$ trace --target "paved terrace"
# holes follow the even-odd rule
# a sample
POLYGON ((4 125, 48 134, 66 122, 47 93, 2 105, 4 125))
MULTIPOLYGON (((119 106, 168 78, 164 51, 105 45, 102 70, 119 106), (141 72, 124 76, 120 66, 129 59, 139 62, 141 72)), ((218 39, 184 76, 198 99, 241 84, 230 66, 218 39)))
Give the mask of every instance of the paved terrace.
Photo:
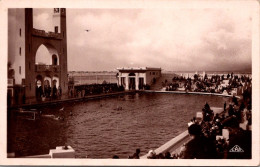
POLYGON ((44 101, 38 102, 27 104, 23 104, 10 107, 10 109, 21 108, 38 107, 40 106, 53 105, 60 103, 67 102, 79 101, 83 100, 96 99, 106 97, 115 96, 120 95, 134 93, 138 91, 134 90, 130 90, 128 91, 124 91, 109 93, 105 93, 93 95, 89 95, 81 97, 71 98, 62 99, 58 100, 44 101))

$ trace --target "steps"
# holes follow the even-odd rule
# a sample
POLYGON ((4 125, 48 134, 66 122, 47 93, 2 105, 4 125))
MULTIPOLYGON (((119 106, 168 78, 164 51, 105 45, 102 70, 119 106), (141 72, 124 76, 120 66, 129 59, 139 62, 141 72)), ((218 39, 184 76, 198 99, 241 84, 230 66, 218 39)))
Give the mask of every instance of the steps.
POLYGON ((162 88, 162 82, 165 82, 166 79, 168 82, 169 83, 171 83, 174 76, 175 77, 179 76, 179 75, 172 73, 162 73, 160 78, 157 79, 154 85, 153 83, 150 88, 152 90, 161 90, 162 88))

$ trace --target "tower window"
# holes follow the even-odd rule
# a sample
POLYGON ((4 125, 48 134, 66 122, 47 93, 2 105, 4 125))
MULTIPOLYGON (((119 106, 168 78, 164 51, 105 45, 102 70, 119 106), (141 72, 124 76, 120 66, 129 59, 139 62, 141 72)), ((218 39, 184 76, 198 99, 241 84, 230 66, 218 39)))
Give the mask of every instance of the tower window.
POLYGON ((58 59, 56 55, 54 54, 52 57, 52 65, 58 65, 58 59))
POLYGON ((55 26, 55 33, 58 33, 58 26, 55 26))
POLYGON ((21 66, 19 66, 19 74, 21 74, 21 66))
POLYGON ((21 29, 20 27, 19 32, 20 38, 22 34, 21 35, 22 31, 21 33, 21 29))
POLYGON ((19 55, 21 55, 21 46, 19 49, 19 55))

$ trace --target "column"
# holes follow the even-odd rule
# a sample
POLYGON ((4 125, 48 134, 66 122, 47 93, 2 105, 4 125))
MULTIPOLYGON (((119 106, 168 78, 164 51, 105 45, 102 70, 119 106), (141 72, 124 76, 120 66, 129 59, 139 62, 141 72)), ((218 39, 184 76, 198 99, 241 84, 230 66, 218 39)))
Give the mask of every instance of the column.
POLYGON ((122 85, 121 80, 121 76, 118 76, 118 85, 121 86, 122 85))
POLYGON ((125 90, 129 90, 129 79, 128 74, 125 78, 126 80, 125 81, 126 83, 125 90))
POLYGON ((138 90, 139 90, 139 73, 136 73, 135 81, 136 83, 135 89, 138 90))
POLYGON ((146 79, 146 73, 144 76, 144 85, 148 84, 145 82, 147 82, 146 79))

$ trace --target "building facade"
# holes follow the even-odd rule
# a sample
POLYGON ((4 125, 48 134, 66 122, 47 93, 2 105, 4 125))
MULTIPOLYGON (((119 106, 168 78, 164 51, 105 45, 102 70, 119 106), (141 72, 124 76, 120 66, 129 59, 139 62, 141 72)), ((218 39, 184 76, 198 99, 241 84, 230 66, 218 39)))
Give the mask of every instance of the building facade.
POLYGON ((53 31, 46 32, 46 31, 34 28, 33 23, 33 9, 28 8, 24 9, 20 8, 18 9, 8 9, 8 61, 9 67, 8 71, 13 70, 12 74, 8 76, 8 97, 11 104, 32 103, 30 102, 40 101, 46 98, 64 98, 67 94, 68 89, 67 52, 66 8, 53 8, 52 19, 53 31), (49 63, 44 64, 37 61, 37 52, 42 45, 49 51, 44 57, 49 63))
POLYGON ((126 90, 138 90, 145 89, 143 88, 147 85, 150 85, 156 82, 156 79, 160 77, 161 75, 161 68, 142 67, 132 68, 126 68, 122 67, 124 68, 117 68, 118 72, 119 70, 118 77, 118 84, 119 86, 123 86, 125 89, 126 90))

